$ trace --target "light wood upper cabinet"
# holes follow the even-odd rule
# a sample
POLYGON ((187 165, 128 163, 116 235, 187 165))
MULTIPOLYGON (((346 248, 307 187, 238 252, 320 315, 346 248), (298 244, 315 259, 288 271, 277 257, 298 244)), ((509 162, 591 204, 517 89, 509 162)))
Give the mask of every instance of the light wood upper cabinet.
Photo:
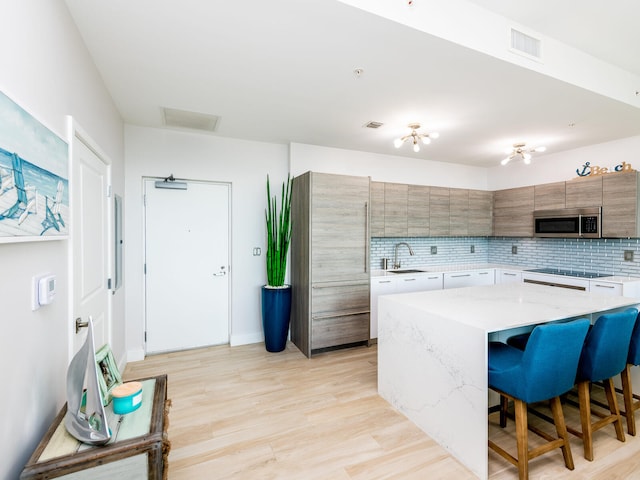
POLYGON ((502 190, 494 192, 494 228, 493 235, 498 236, 523 237, 533 237, 534 186, 524 187, 502 190))
POLYGON ((408 237, 423 237, 430 236, 430 186, 408 185, 408 206, 407 210, 408 218, 408 237))
POLYGON ((603 199, 603 179, 600 175, 595 177, 584 177, 575 179, 565 182, 566 199, 565 204, 566 208, 588 207, 601 206, 603 199))
POLYGON ((406 237, 408 234, 407 212, 408 204, 408 184, 385 183, 384 188, 384 209, 385 237, 406 237))
POLYGON ((491 236, 493 233, 493 192, 489 191, 469 190, 469 209, 468 232, 468 236, 491 236))
POLYGON ((602 233, 603 237, 623 238, 640 236, 640 208, 638 204, 639 182, 638 172, 629 172, 606 175, 602 177, 602 233))
POLYGON ((565 208, 565 182, 557 182, 555 183, 543 184, 534 186, 534 210, 545 210, 565 208))
POLYGON ((371 237, 385 237, 385 209, 384 192, 385 184, 382 182, 370 182, 370 233, 371 237))
POLYGON ((430 187, 430 202, 429 206, 430 210, 430 236, 448 236, 450 233, 450 203, 449 188, 439 187, 430 187))
POLYGON ((450 221, 449 234, 453 236, 464 236, 468 235, 469 211, 469 190, 463 189, 453 189, 449 189, 449 215, 450 221))

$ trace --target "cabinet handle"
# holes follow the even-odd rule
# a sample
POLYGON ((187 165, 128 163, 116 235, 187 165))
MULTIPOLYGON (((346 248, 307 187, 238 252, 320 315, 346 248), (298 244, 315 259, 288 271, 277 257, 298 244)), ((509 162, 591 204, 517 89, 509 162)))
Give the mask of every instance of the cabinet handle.
POLYGON ((409 278, 407 279, 403 279, 403 281, 407 282, 412 281, 416 281, 416 279, 414 278, 409 278))
POLYGON ((369 244, 368 225, 368 202, 365 202, 364 206, 365 212, 365 217, 364 240, 364 273, 368 273, 368 248, 369 244))
POLYGON ((332 314, 316 315, 312 315, 312 319, 315 320, 338 317, 356 316, 358 315, 369 314, 371 310, 361 310, 363 311, 358 311, 350 312, 346 313, 336 312, 332 314))
POLYGON ((488 275, 489 272, 479 272, 479 275, 488 275))
POLYGON ((593 286, 601 288, 606 288, 613 289, 616 287, 614 286, 608 285, 596 284, 593 286))
POLYGON ((513 273, 503 272, 503 275, 506 276, 515 276, 518 274, 513 273))
POLYGON ((379 284, 386 283, 392 283, 391 280, 385 280, 381 281, 378 281, 379 284))
POLYGON ((440 279, 440 277, 436 276, 432 277, 427 277, 427 279, 431 280, 440 279))
POLYGON ((461 274, 459 275, 451 275, 451 278, 468 277, 472 276, 469 274, 461 274))

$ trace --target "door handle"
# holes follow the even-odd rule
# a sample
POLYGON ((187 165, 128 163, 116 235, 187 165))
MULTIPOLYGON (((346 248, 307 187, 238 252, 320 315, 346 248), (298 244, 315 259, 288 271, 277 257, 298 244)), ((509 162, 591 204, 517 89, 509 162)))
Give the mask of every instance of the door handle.
POLYGON ((78 334, 80 329, 83 328, 87 328, 88 326, 88 322, 83 322, 81 318, 82 317, 79 317, 75 319, 75 333, 78 334))
POLYGON ((219 272, 213 274, 213 276, 225 276, 227 273, 225 269, 225 266, 221 266, 219 272))

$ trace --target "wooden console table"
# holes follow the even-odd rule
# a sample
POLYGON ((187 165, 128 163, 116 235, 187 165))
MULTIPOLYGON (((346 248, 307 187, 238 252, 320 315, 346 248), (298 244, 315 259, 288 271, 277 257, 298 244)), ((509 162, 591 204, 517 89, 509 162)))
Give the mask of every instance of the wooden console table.
POLYGON ((143 398, 141 408, 126 415, 117 415, 113 413, 111 402, 106 408, 107 421, 113 437, 105 446, 93 446, 81 443, 67 432, 63 421, 66 410, 66 404, 59 413, 30 458, 19 479, 48 479, 52 478, 104 480, 117 478, 119 480, 138 480, 144 478, 159 480, 166 478, 166 460, 170 446, 166 431, 168 424, 166 418, 169 406, 167 399, 167 375, 137 380, 143 384, 143 398))

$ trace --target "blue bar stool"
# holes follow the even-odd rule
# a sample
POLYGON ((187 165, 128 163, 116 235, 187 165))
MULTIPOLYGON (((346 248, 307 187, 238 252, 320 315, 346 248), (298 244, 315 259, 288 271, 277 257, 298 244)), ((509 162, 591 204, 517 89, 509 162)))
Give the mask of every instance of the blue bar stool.
POLYGON ((583 343, 588 331, 590 323, 586 318, 563 323, 556 323, 538 326, 532 332, 526 347, 523 351, 503 343, 489 342, 489 387, 501 395, 501 405, 504 398, 514 400, 517 444, 517 459, 490 440, 489 447, 518 468, 519 478, 523 480, 528 479, 528 461, 534 458, 557 448, 561 448, 566 467, 571 470, 575 469, 562 408, 559 396, 570 390, 573 386, 583 343), (528 426, 527 411, 527 404, 550 400, 557 434, 557 438, 539 430, 528 426), (528 428, 549 442, 529 450, 528 446, 528 428))
POLYGON ((640 409, 640 401, 633 400, 640 400, 640 395, 634 394, 631 379, 631 367, 640 365, 640 317, 637 317, 630 341, 629 351, 625 368, 621 373, 622 389, 625 407, 625 411, 620 413, 626 417, 627 425, 627 430, 630 435, 635 436, 636 434, 635 411, 640 409))
POLYGON ((614 424, 617 438, 621 441, 625 441, 623 428, 612 379, 624 370, 626 365, 631 335, 639 311, 633 307, 622 312, 601 315, 590 329, 585 341, 580 359, 576 376, 582 431, 577 430, 567 427, 570 432, 583 440, 585 460, 593 461, 593 433, 607 425, 614 424), (591 383, 600 381, 604 384, 609 410, 609 415, 599 415, 599 420, 592 422, 590 389, 591 383))

